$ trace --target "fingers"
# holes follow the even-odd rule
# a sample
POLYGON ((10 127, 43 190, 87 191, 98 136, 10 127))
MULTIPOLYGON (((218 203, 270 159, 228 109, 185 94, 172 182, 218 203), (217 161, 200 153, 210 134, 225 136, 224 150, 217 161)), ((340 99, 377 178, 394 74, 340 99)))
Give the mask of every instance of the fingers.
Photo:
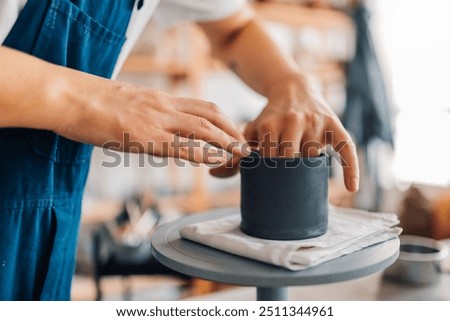
POLYGON ((153 147, 154 149, 148 151, 155 156, 179 158, 197 163, 201 163, 213 165, 218 165, 226 163, 227 159, 227 155, 222 151, 209 147, 203 142, 168 134, 167 133, 160 136, 161 144, 153 147))
POLYGON ((245 139, 242 133, 232 121, 221 112, 218 106, 211 102, 204 101, 196 99, 186 98, 177 98, 175 101, 175 108, 180 112, 200 117, 205 119, 215 126, 219 128, 233 138, 242 143, 245 143, 245 139))
MULTIPOLYGON (((252 125, 245 133, 244 137, 257 137, 260 151, 263 157, 317 157, 323 152, 323 148, 329 143, 339 155, 344 172, 345 187, 351 192, 356 192, 359 187, 359 172, 356 148, 351 138, 337 117, 329 114, 317 113, 312 113, 307 117, 295 115, 289 112, 288 116, 281 117, 275 113, 267 113, 264 119, 258 118, 254 121, 252 125)), ((223 173, 222 169, 217 169, 217 173, 223 173)))
POLYGON ((323 151, 324 145, 325 145, 323 137, 323 125, 317 122, 312 126, 309 129, 303 136, 301 144, 301 153, 303 157, 317 157, 321 155, 323 151))
POLYGON ((258 146, 258 135, 255 126, 254 122, 250 122, 245 126, 244 133, 244 137, 249 145, 251 147, 256 149, 258 146))
MULTIPOLYGON (((210 169, 210 174, 216 177, 221 178, 225 178, 230 177, 236 175, 239 171, 240 157, 232 157, 227 163, 215 168, 210 169)), ((244 132, 244 136, 247 141, 246 146, 247 147, 252 150, 256 150, 258 147, 258 136, 253 122, 249 122, 245 127, 244 132)))
POLYGON ((348 191, 352 192, 356 192, 359 187, 359 168, 357 154, 355 145, 353 141, 350 136, 339 121, 334 121, 331 125, 329 129, 326 133, 326 137, 325 139, 326 143, 332 145, 334 150, 340 155, 341 160, 341 164, 343 168, 344 174, 344 182, 346 187, 348 191))
POLYGON ((301 125, 298 127, 292 127, 294 126, 287 127, 281 136, 279 148, 279 153, 280 157, 285 157, 289 158, 300 157, 300 148, 301 142, 304 132, 303 126, 301 125))
POLYGON ((211 103, 194 99, 180 98, 176 100, 175 107, 178 112, 173 119, 173 126, 168 130, 173 134, 178 134, 183 137, 203 141, 233 154, 231 160, 226 161, 223 155, 212 155, 203 148, 196 147, 191 150, 183 146, 172 151, 169 150, 165 152, 168 156, 177 157, 196 162, 203 162, 209 164, 224 164, 210 170, 211 174, 218 177, 226 177, 236 174, 239 169, 239 162, 240 158, 248 155, 248 151, 244 151, 241 144, 247 140, 250 144, 256 141, 263 157, 287 157, 291 158, 299 156, 308 157, 314 157, 319 156, 324 145, 331 144, 340 157, 344 172, 345 186, 349 191, 354 192, 358 190, 359 180, 359 174, 358 163, 355 145, 339 120, 334 118, 329 122, 314 121, 314 124, 303 122, 301 118, 289 116, 284 122, 276 121, 271 114, 270 120, 260 121, 256 120, 248 125, 243 135, 231 121, 221 113, 217 106, 211 103), (326 136, 329 132, 331 137, 326 136))
POLYGON ((205 118, 183 113, 178 113, 172 118, 173 126, 169 129, 172 134, 177 134, 183 137, 204 141, 216 147, 223 149, 236 156, 241 157, 248 155, 248 154, 237 140, 205 118))
POLYGON ((278 157, 278 152, 279 136, 277 132, 271 132, 259 131, 258 134, 259 149, 260 151, 262 156, 268 158, 273 158, 278 157))
POLYGON ((240 158, 234 157, 232 157, 227 163, 215 168, 210 169, 210 174, 216 177, 221 178, 225 178, 230 177, 236 175, 239 171, 240 158))
POLYGON ((301 146, 302 153, 302 157, 317 157, 321 155, 323 150, 323 147, 319 140, 306 140, 306 138, 304 144, 303 142, 301 143, 302 147, 301 146))
POLYGON ((202 140, 209 143, 214 146, 225 150, 239 157, 247 156, 250 153, 241 146, 245 143, 245 138, 241 132, 231 120, 223 114, 215 104, 201 100, 188 98, 177 98, 175 101, 175 107, 180 114, 177 120, 177 129, 180 134, 185 137, 190 137, 202 140))

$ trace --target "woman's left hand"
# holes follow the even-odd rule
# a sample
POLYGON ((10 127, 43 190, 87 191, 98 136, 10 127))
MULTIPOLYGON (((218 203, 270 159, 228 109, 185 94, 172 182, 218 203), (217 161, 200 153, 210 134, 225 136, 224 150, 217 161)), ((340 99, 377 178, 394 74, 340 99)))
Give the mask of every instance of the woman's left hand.
MULTIPOLYGON (((267 105, 255 120, 247 124, 244 134, 249 144, 260 151, 263 157, 311 157, 318 156, 326 145, 331 145, 340 156, 344 172, 345 186, 349 191, 354 192, 358 190, 359 180, 359 172, 356 148, 349 134, 345 129, 337 116, 322 98, 321 95, 312 90, 307 80, 303 76, 299 75, 271 87, 269 92, 267 105)), ((217 168, 211 169, 211 174, 218 177, 229 177, 239 172, 239 158, 234 157, 228 163, 217 168)))

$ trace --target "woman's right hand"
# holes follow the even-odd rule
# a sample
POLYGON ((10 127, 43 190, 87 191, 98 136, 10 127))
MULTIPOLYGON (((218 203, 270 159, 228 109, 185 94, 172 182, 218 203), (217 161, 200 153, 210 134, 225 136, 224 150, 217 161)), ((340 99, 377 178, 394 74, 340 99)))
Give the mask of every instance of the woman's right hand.
POLYGON ((226 162, 227 154, 223 150, 232 153, 234 157, 241 157, 247 154, 242 147, 245 142, 243 135, 215 104, 201 100, 171 96, 163 92, 131 84, 105 79, 67 68, 51 64, 34 57, 0 45, 0 127, 18 127, 51 130, 69 139, 102 147, 114 148, 121 151, 146 153, 164 157, 176 157, 199 163, 218 164, 226 162), (205 148, 206 142, 219 149, 205 148))
POLYGON ((198 163, 215 164, 225 163, 229 158, 223 150, 227 151, 235 157, 242 157, 248 154, 243 147, 245 140, 241 132, 220 110, 214 103, 196 99, 171 96, 161 91, 131 84, 112 81, 90 76, 92 84, 81 85, 82 93, 78 92, 80 85, 76 86, 78 94, 69 99, 70 112, 73 116, 60 123, 54 130, 61 135, 76 141, 84 142, 108 148, 129 152, 149 153, 156 156, 180 158, 198 163), (205 147, 206 143, 217 148, 205 147))

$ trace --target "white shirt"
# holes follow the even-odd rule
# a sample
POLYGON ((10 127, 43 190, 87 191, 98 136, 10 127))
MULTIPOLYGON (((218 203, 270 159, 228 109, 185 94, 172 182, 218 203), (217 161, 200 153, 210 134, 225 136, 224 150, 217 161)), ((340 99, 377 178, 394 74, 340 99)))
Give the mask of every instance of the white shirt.
MULTIPOLYGON (((136 4, 133 11, 126 35, 127 39, 120 54, 114 73, 113 78, 115 78, 123 64, 152 15, 156 22, 165 27, 169 27, 181 22, 190 21, 205 21, 222 19, 227 17, 238 11, 244 4, 247 0, 145 0, 142 8, 138 12, 136 4)), ((3 42, 17 19, 20 12, 28 0, 0 0, 0 44, 3 42)))

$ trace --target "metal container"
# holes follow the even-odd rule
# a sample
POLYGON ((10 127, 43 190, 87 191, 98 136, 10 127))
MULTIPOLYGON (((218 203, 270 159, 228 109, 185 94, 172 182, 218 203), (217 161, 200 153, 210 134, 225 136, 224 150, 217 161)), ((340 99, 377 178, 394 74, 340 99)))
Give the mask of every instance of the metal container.
POLYGON ((438 281, 442 270, 441 266, 442 262, 447 256, 449 251, 447 246, 441 242, 430 238, 408 235, 400 235, 400 253, 397 261, 384 271, 384 279, 395 282, 419 286, 432 284, 438 281))

